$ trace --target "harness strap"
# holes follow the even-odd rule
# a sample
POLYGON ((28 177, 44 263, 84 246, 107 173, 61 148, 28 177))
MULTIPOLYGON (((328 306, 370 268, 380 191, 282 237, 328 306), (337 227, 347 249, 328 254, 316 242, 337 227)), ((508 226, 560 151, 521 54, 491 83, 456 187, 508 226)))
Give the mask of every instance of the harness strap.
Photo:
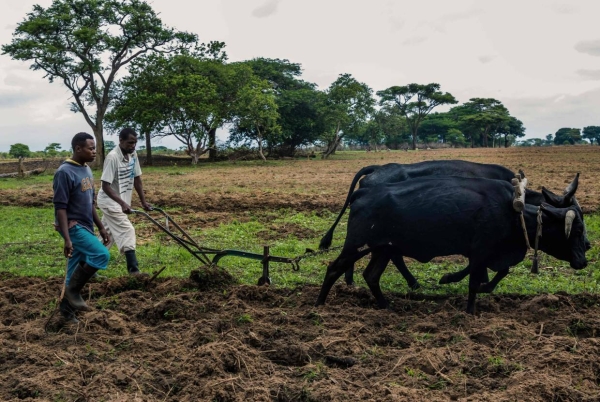
MULTIPOLYGON (((542 235, 542 212, 543 206, 539 205, 537 213, 537 222, 535 238, 534 255, 532 258, 532 262, 531 273, 539 273, 539 262, 538 255, 539 239, 542 235)), ((531 247, 528 237, 524 217, 523 210, 520 214, 520 219, 525 239, 525 241, 528 251, 531 247)))

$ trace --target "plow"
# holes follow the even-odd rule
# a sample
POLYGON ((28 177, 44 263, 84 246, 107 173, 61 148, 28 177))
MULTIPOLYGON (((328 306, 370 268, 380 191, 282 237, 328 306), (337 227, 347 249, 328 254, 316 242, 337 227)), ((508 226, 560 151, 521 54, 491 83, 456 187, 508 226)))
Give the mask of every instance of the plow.
MULTIPOLYGON (((261 262, 262 266, 262 274, 258 281, 258 285, 267 285, 271 284, 270 273, 270 262, 290 264, 293 270, 296 271, 300 270, 299 261, 305 258, 333 250, 317 251, 307 249, 305 253, 299 256, 291 258, 271 255, 269 246, 263 246, 263 254, 233 249, 215 249, 202 246, 195 240, 161 208, 153 207, 152 212, 156 212, 162 215, 161 220, 164 218, 164 224, 147 212, 140 210, 131 210, 134 214, 142 216, 151 222, 201 262, 206 265, 212 266, 216 266, 221 259, 225 257, 238 257, 256 260, 261 262)), ((153 278, 160 274, 161 270, 155 274, 153 278)))

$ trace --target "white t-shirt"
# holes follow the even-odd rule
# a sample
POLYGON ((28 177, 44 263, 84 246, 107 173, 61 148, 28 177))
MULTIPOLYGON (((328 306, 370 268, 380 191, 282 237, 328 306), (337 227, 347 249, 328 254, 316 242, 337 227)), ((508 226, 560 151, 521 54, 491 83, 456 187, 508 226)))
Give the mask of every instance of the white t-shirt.
MULTIPOLYGON (((126 159, 123 154, 119 146, 116 146, 106 157, 103 168, 103 172, 101 177, 101 181, 110 183, 110 187, 119 195, 121 199, 131 206, 132 192, 134 185, 134 178, 140 176, 142 173, 137 155, 135 151, 126 159)), ((100 188, 98 195, 98 206, 115 204, 119 205, 113 200, 100 188)))

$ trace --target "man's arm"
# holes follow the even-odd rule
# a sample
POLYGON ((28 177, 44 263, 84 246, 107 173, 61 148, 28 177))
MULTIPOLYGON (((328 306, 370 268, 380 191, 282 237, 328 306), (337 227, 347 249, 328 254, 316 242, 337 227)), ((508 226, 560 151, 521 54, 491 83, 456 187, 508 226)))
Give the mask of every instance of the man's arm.
POLYGON ((110 240, 108 234, 99 217, 97 213, 95 202, 94 202, 92 211, 93 219, 93 220, 95 224, 98 228, 100 235, 103 241, 104 245, 108 244, 110 240))
POLYGON ((105 181, 101 181, 102 185, 102 189, 108 196, 110 198, 116 202, 121 206, 123 212, 127 214, 131 213, 131 207, 126 202, 122 200, 118 194, 111 188, 110 183, 105 181))
POLYGON ((56 209, 57 219, 60 231, 63 236, 64 240, 64 254, 66 258, 70 258, 72 256, 73 248, 69 233, 67 213, 66 209, 56 209))
POLYGON ((134 177, 134 187, 139 197, 141 204, 144 209, 144 210, 148 211, 152 210, 152 206, 148 203, 146 202, 145 198, 141 176, 138 176, 134 177))

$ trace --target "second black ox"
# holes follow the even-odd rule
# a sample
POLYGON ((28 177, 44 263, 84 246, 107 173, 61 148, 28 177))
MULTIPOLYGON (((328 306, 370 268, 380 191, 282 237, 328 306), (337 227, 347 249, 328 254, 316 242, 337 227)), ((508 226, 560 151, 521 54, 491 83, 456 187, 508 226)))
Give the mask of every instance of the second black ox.
MULTIPOLYGON (((316 305, 322 305, 335 281, 359 259, 372 252, 371 260, 362 274, 376 299, 379 307, 386 308, 388 304, 379 288, 379 280, 389 260, 401 261, 403 256, 411 257, 421 262, 428 262, 434 257, 458 254, 469 258, 469 295, 466 312, 475 312, 475 298, 477 293, 488 292, 494 288, 486 284, 487 268, 497 272, 501 280, 510 267, 522 261, 526 254, 527 248, 519 215, 512 207, 514 188, 507 181, 476 178, 447 177, 427 177, 395 184, 377 186, 353 192, 350 202, 351 206, 346 239, 341 254, 328 267, 316 305)), ((541 209, 542 235, 539 239, 539 249, 561 260, 568 261, 573 268, 581 269, 587 266, 583 221, 578 207, 558 208, 543 204, 541 209)), ((535 244, 538 207, 526 205, 524 215, 530 245, 535 244)))

